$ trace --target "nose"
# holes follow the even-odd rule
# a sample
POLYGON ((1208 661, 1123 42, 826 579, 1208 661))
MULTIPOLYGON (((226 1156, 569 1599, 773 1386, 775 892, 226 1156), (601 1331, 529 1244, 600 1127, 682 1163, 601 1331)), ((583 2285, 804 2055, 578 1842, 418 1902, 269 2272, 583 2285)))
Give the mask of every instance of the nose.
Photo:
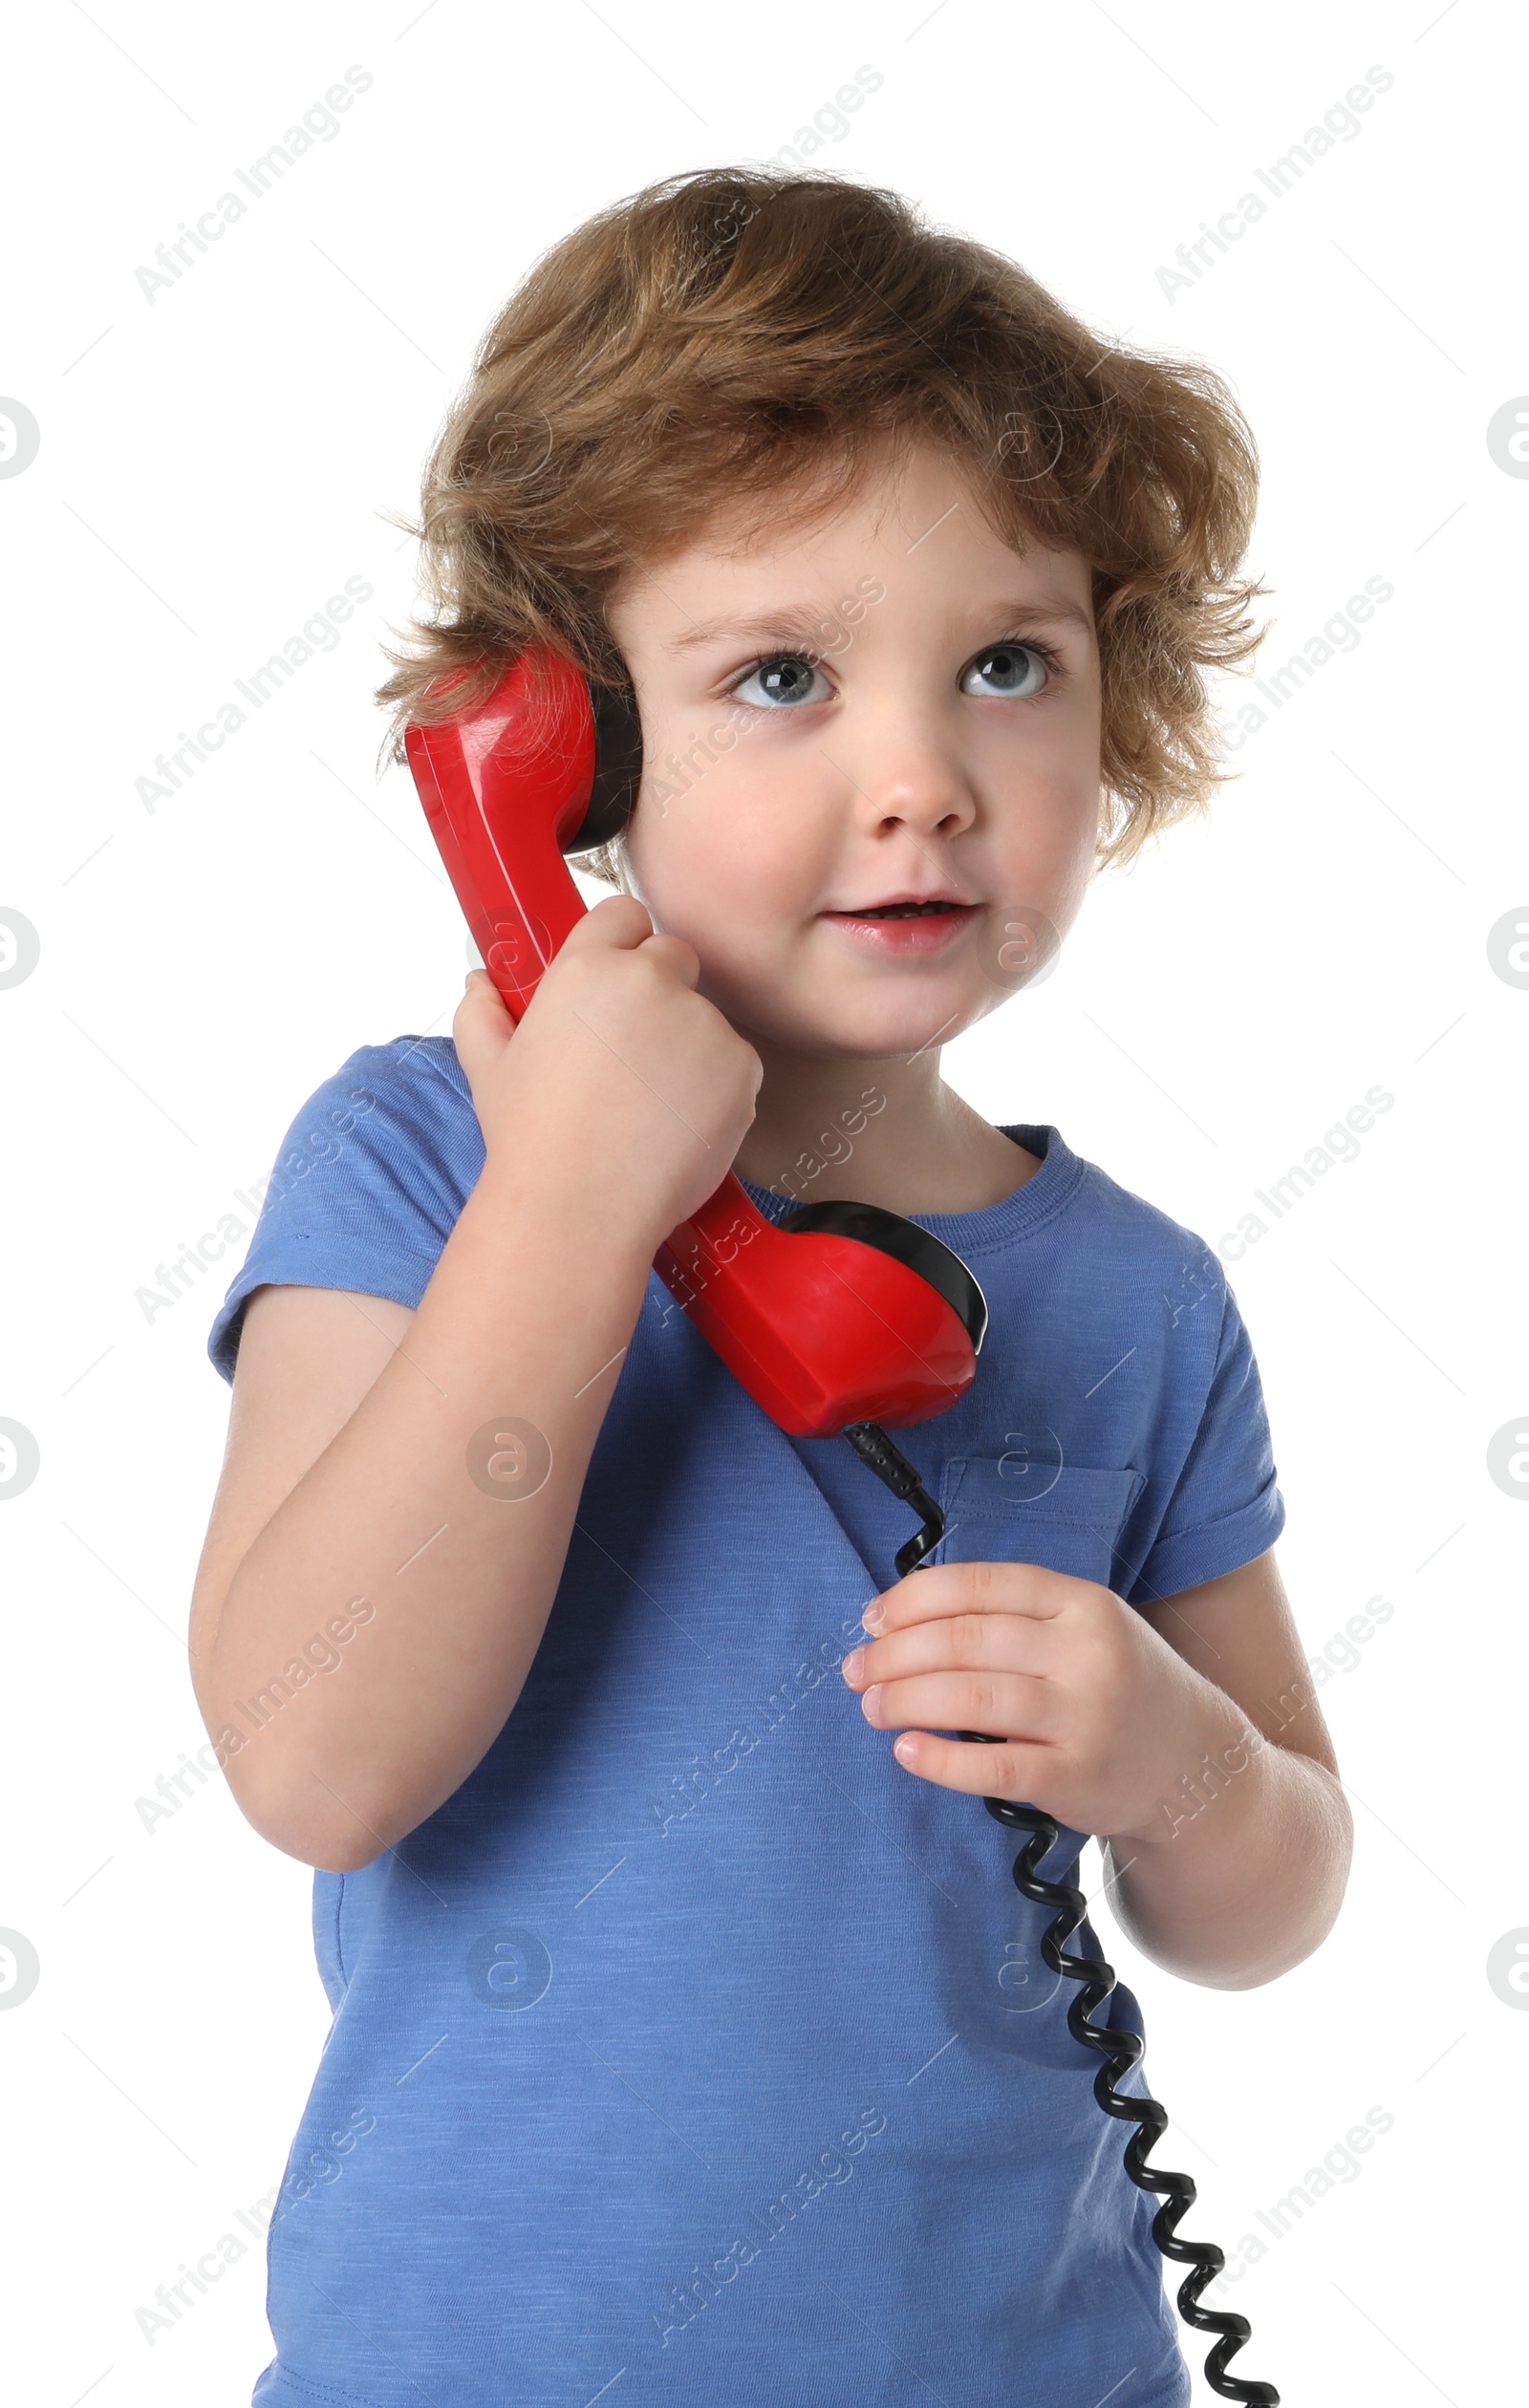
POLYGON ((879 714, 874 743, 864 747, 855 763, 847 763, 856 781, 857 816, 868 832, 881 839, 903 830, 917 838, 952 838, 969 828, 976 816, 975 795, 958 752, 929 721, 909 713, 891 720, 879 714))

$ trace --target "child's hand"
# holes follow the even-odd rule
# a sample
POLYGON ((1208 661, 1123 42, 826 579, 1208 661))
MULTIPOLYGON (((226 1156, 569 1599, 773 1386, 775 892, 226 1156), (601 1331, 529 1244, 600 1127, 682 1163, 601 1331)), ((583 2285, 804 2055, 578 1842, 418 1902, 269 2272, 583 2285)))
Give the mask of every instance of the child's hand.
POLYGON ((1164 1802, 1176 1798, 1182 1776, 1198 1772, 1200 1751, 1217 1744, 1216 1691, 1137 1614, 1106 1587, 1034 1565, 978 1561, 938 1565, 912 1573, 866 1609, 863 1621, 879 1635, 845 1659, 842 1672, 875 1728, 907 1731, 893 1751, 910 1771, 940 1786, 1030 1804, 1077 1831, 1143 1840, 1164 1837, 1164 1802), (980 1745, 934 1734, 962 1730, 993 1734, 1004 1744, 980 1745))
POLYGON ((712 1003, 696 992, 699 957, 681 939, 655 934, 649 913, 635 898, 614 896, 599 903, 573 928, 517 1027, 485 970, 472 972, 452 1030, 492 1165, 519 1181, 533 1179, 611 1215, 610 1226, 629 1228, 648 1253, 720 1185, 751 1121, 763 1065, 712 1003))

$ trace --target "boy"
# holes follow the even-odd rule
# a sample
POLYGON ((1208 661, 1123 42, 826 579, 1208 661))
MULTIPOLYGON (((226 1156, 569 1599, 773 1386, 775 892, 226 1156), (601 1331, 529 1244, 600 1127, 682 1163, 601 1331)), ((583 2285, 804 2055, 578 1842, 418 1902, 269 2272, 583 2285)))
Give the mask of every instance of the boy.
MULTIPOLYGON (((1351 1835, 1328 1737, 1300 1685, 1302 1654, 1270 1550, 1283 1520, 1256 1365, 1236 1304, 1204 1243, 1069 1151, 1055 1127, 992 1128, 939 1081, 939 1045, 1001 1003, 1079 912, 1091 873, 1201 800, 1215 781, 1201 669, 1246 654, 1252 444, 1209 374, 1108 351, 1006 260, 925 227, 896 197, 821 178, 704 171, 640 193, 559 244, 491 329, 427 478, 423 535, 440 608, 384 691, 402 722, 451 669, 490 686, 528 642, 556 641, 593 677, 634 685, 648 765, 629 828, 594 866, 625 888, 578 925, 514 1029, 484 972, 471 975, 453 1035, 361 1048, 293 1124, 313 1169, 268 1209, 211 1339, 234 1390, 228 1452, 192 1610, 197 1696, 242 1809, 267 1838, 315 1867, 314 1937, 335 2020, 283 2187, 269 2249, 274 2360, 256 2400, 359 2406, 872 2402, 1181 2408, 1190 2397, 1150 2222, 1038 1942, 1050 1917, 1019 1895, 984 1794, 1033 1802, 1060 1823, 1052 1879, 1101 1837, 1119 1919, 1158 1964, 1213 1988, 1268 1982, 1318 1946, 1339 1910, 1351 1835), (951 1521, 940 1562, 896 1582, 909 1518, 838 1440, 789 1441, 744 1396, 648 1269, 657 1245, 734 1165, 766 1214, 836 1194, 916 1215, 974 1268, 993 1315, 975 1387, 945 1416, 898 1435, 951 1521)), ((1135 2000, 1118 1989, 1105 2012, 1139 2032, 1135 2000)))

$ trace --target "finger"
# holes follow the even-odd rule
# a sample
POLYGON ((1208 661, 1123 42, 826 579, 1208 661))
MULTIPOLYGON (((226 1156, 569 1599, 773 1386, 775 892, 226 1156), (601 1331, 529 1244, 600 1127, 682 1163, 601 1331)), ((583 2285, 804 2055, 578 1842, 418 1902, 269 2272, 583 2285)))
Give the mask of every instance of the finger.
POLYGON ((693 988, 697 985, 700 974, 700 957, 686 940, 665 934, 653 934, 640 948, 645 959, 651 960, 669 970, 687 986, 693 988))
POLYGON ((684 939, 656 932, 649 910, 635 897, 611 895, 597 904, 579 920, 559 951, 559 957, 604 950, 638 951, 657 966, 662 967, 693 989, 700 977, 700 957, 684 939))
POLYGON ((892 1682, 872 1684, 860 1700, 864 1716, 875 1729, 984 1732, 1008 1741, 1055 1745, 1062 1739, 1066 1704, 1054 1683, 1024 1674, 1001 1672, 985 1673, 947 1670, 892 1682))
POLYGON ((840 1667, 849 1687, 863 1692, 872 1685, 946 1669, 1013 1672, 1053 1678, 1061 1666, 1059 1647, 1061 1624, 1014 1614, 967 1612, 940 1621, 914 1623, 853 1649, 840 1667))
POLYGON ((995 1796, 1010 1802, 1037 1802, 1037 1792, 1044 1792, 1057 1768, 1055 1748, 1005 1740, 998 1746, 952 1740, 929 1731, 904 1733, 894 1744, 893 1753, 907 1771, 937 1785, 977 1796, 995 1796))
POLYGON ((917 1569, 880 1596, 862 1617, 867 1629, 880 1632, 970 1613, 1023 1614, 1043 1622, 1054 1620, 1090 1584, 1042 1566, 1020 1562, 964 1561, 917 1569), (876 1605, 882 1610, 879 1622, 872 1619, 876 1605))
POLYGON ((603 899, 581 916, 560 949, 560 955, 605 950, 635 950, 654 936, 652 915, 635 897, 615 894, 603 899))

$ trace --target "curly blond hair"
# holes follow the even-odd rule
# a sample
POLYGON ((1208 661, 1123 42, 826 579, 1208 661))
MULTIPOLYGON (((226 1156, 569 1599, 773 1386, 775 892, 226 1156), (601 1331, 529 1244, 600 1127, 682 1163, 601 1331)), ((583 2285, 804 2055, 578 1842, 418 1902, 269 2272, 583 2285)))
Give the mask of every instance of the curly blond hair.
MULTIPOLYGON (((1203 808, 1224 779, 1203 671, 1233 668, 1260 641, 1247 608, 1266 589, 1239 575, 1258 497, 1254 438, 1227 387, 1209 367, 1105 342, 1003 254, 931 226, 898 194, 833 176, 726 167, 675 175, 598 212, 542 256, 489 328, 426 466, 419 525, 427 614, 412 623, 377 699, 393 710, 384 753, 400 760, 406 720, 437 719, 479 700, 527 645, 549 644, 600 684, 629 682, 604 613, 626 573, 653 567, 695 538, 722 503, 778 527, 840 503, 886 441, 934 440, 957 459, 1002 541, 1079 551, 1090 564, 1103 681, 1101 864, 1132 858, 1149 836, 1203 808)), ((610 850, 585 865, 613 876, 610 850)))

